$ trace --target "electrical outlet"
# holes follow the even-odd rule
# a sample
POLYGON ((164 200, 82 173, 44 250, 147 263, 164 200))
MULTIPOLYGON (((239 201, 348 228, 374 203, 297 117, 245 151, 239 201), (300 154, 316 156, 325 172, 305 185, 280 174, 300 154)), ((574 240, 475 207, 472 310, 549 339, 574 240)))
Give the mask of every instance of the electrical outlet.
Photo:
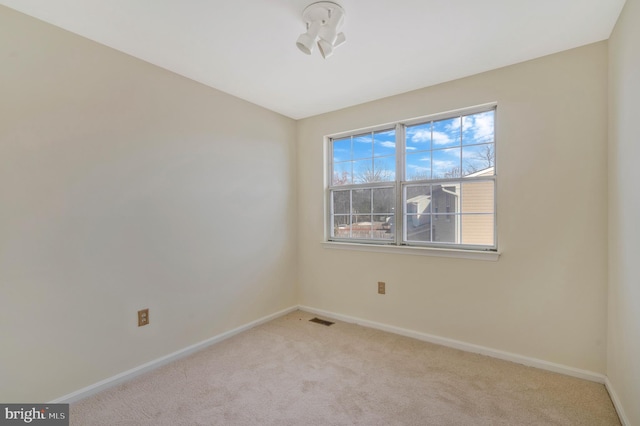
POLYGON ((385 282, 378 282, 378 294, 386 294, 385 292, 386 288, 385 290, 386 285, 385 282))
POLYGON ((138 326, 140 327, 149 324, 149 308, 138 311, 138 326))

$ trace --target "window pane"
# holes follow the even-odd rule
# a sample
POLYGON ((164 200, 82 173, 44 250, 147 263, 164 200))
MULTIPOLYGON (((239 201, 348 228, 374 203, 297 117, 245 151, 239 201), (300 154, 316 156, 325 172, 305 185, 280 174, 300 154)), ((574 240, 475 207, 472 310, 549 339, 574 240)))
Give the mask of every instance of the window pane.
POLYGON ((333 191, 332 195, 333 197, 333 214, 350 214, 350 191, 333 191))
POLYGON ((495 205, 494 200, 494 181, 478 181, 476 182, 468 182, 462 183, 462 190, 461 205, 460 209, 461 213, 494 213, 494 209, 495 205))
POLYGON ((334 164, 338 162, 351 160, 351 137, 348 138, 340 139, 333 141, 333 160, 334 164))
POLYGON ((458 183, 443 185, 432 185, 432 225, 431 229, 433 242, 455 242, 458 234, 458 225, 455 220, 459 207, 459 185, 458 183))
POLYGON ((332 236, 336 238, 350 238, 350 215, 335 215, 333 218, 333 223, 332 236))
POLYGON ((367 159, 365 160, 358 160, 353 162, 353 183, 364 183, 375 182, 375 175, 371 159, 367 159))
MULTIPOLYGON (((419 185, 415 186, 409 186, 405 187, 405 202, 407 204, 416 202, 420 199, 430 201, 431 195, 431 185, 419 185)), ((418 211, 414 209, 413 211, 408 207, 407 212, 411 213, 415 213, 418 211)), ((425 210, 423 209, 421 212, 425 210)))
POLYGON ((437 149, 455 146, 460 146, 461 142, 461 117, 457 117, 450 119, 437 121, 433 122, 433 128, 432 137, 433 149, 437 149))
POLYGON ((431 179, 431 152, 421 152, 423 153, 407 154, 406 159, 406 180, 422 180, 431 179))
POLYGON ((372 238, 372 220, 371 215, 358 215, 356 220, 354 220, 351 227, 352 229, 352 238, 364 239, 368 239, 372 238))
POLYGON ((405 241, 424 242, 431 242, 431 215, 423 215, 419 216, 415 215, 407 215, 405 225, 405 241))
POLYGON ((352 212, 355 214, 362 214, 364 213, 369 214, 372 212, 371 197, 372 189, 359 189, 357 190, 353 190, 352 195, 352 212))
POLYGON ((378 157, 379 156, 395 155, 396 142, 395 135, 395 130, 390 130, 386 131, 380 132, 374 134, 374 156, 378 157))
POLYGON ((395 180, 395 169, 396 163, 395 156, 389 156, 387 157, 383 157, 375 158, 374 163, 374 168, 373 175, 369 177, 369 182, 387 182, 395 180))
POLYGON ((443 214, 434 216, 434 223, 432 229, 433 242, 456 243, 458 238, 458 221, 459 215, 449 214, 443 214))
POLYGON ((413 126, 408 126, 406 129, 406 148, 407 154, 417 151, 430 150, 431 148, 431 132, 432 122, 422 124, 413 126))
POLYGON ((397 230, 402 234, 402 241, 422 245, 436 245, 495 246, 495 129, 495 110, 421 123, 404 127, 404 158, 397 158, 396 141, 396 127, 381 131, 372 131, 332 140, 330 210, 331 236, 338 239, 394 241, 397 230), (398 206, 396 184, 403 188, 402 201, 398 206), (398 164, 405 172, 405 176, 398 176, 396 170, 398 164), (351 185, 348 190, 339 185, 351 185))
POLYGON ((463 166, 463 171, 464 175, 468 175, 480 172, 481 174, 483 172, 493 176, 493 170, 487 170, 495 165, 495 155, 494 144, 482 144, 480 145, 465 146, 462 150, 463 166))
POLYGON ((332 185, 344 185, 352 183, 352 174, 351 172, 352 162, 347 162, 345 163, 340 163, 334 164, 334 168, 332 180, 332 185))
POLYGON ((366 134, 353 137, 353 159, 357 159, 370 158, 373 156, 373 143, 372 134, 368 133, 370 134, 366 134))
POLYGON ((433 155, 432 164, 432 175, 434 179, 451 178, 460 177, 460 149, 457 148, 450 149, 434 150, 432 154, 433 155))
POLYGON ((462 215, 461 219, 462 235, 462 243, 464 244, 481 245, 494 246, 494 214, 481 214, 479 215, 462 215))
POLYGON ((386 213, 390 214, 394 212, 395 200, 395 192, 394 188, 377 188, 372 190, 373 194, 373 213, 386 213))
POLYGON ((459 184, 454 184, 452 185, 433 185, 432 190, 432 202, 433 204, 432 209, 434 214, 457 213, 459 209, 459 184))
POLYGON ((473 144, 486 143, 494 142, 494 124, 495 110, 484 112, 463 117, 463 145, 473 144))
POLYGON ((393 228, 393 215, 373 215, 373 238, 379 239, 392 240, 394 237, 393 232, 395 232, 393 228))
POLYGON ((406 215, 405 228, 405 240, 410 241, 431 241, 431 185, 421 185, 419 186, 410 186, 405 188, 405 211, 406 215))

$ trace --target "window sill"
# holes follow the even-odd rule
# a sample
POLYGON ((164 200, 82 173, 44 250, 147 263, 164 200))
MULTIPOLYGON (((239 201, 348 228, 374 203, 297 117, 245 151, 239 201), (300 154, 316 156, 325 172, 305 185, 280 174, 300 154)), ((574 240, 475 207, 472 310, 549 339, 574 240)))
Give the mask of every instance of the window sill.
POLYGON ((428 256, 454 258, 489 261, 497 261, 501 253, 494 251, 466 250, 458 249, 451 249, 427 247, 404 246, 365 244, 326 241, 321 244, 326 249, 332 249, 371 252, 428 256))

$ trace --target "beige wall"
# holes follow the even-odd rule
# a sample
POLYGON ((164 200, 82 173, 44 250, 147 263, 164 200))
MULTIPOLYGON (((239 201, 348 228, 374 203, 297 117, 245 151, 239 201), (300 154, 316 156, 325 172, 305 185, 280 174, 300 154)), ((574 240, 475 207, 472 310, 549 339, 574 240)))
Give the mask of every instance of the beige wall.
POLYGON ((607 375, 626 415, 629 425, 640 425, 640 333, 640 226, 638 222, 640 215, 640 191, 637 186, 640 181, 640 140, 638 133, 640 90, 640 0, 628 0, 609 41, 609 80, 610 86, 609 125, 609 303, 607 375))
POLYGON ((605 372, 607 273, 607 171, 607 43, 601 42, 555 55, 299 121, 298 129, 299 299, 303 305, 539 359, 601 374, 605 372), (323 249, 323 135, 491 102, 497 100, 498 239, 502 257, 496 262, 323 249), (376 294, 376 281, 387 281, 387 295, 376 294))
POLYGON ((0 5, 0 402, 48 401, 295 304, 295 125, 294 121, 35 20, 0 5), (136 310, 149 307, 151 325, 137 328, 136 310))
POLYGON ((640 205, 632 184, 638 180, 632 130, 638 90, 639 59, 635 43, 640 25, 638 0, 629 0, 610 43, 609 246, 609 324, 607 353, 607 203, 602 198, 607 192, 607 43, 601 43, 301 121, 286 118, 27 17, 0 6, 0 374, 0 401, 48 401, 297 303, 608 375, 633 424, 640 422, 636 401, 640 399, 639 294, 636 244, 640 236, 634 224, 640 205), (498 234, 502 256, 498 262, 330 250, 323 249, 323 135, 480 104, 497 100, 498 234), (149 306, 151 325, 137 329, 134 312, 149 306), (377 281, 387 281, 387 295, 376 295, 377 281))

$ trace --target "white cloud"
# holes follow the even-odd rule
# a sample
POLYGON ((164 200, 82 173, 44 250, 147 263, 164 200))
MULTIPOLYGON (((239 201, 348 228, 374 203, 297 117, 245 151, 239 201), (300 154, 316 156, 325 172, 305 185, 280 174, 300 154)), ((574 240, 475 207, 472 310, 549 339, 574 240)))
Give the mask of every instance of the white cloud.
POLYGON ((446 133, 442 132, 434 131, 433 134, 433 144, 436 145, 443 145, 448 144, 452 142, 451 138, 446 133))
POLYGON ((364 143, 371 144, 372 140, 371 136, 369 135, 364 135, 360 136, 357 136, 353 138, 353 141, 359 143, 364 143))
POLYGON ((464 122, 463 127, 464 132, 470 132, 470 136, 474 143, 492 142, 494 138, 494 115, 493 111, 490 111, 482 113, 476 114, 462 118, 464 122))
POLYGON ((454 132, 459 132, 461 126, 461 122, 459 118, 450 121, 446 124, 445 128, 447 131, 454 132))
POLYGON ((469 131, 468 130, 473 127, 474 123, 474 116, 465 116, 462 118, 462 122, 463 132, 469 131))
POLYGON ((477 115, 475 121, 475 137, 476 141, 481 142, 489 142, 493 141, 494 133, 494 118, 493 113, 488 112, 486 113, 477 115))
POLYGON ((420 143, 429 142, 431 139, 431 134, 430 130, 424 129, 419 129, 417 130, 412 130, 407 132, 410 140, 415 143, 420 143))
POLYGON ((394 148, 396 147, 396 143, 395 142, 387 141, 384 141, 380 142, 380 144, 382 147, 389 148, 394 148))

